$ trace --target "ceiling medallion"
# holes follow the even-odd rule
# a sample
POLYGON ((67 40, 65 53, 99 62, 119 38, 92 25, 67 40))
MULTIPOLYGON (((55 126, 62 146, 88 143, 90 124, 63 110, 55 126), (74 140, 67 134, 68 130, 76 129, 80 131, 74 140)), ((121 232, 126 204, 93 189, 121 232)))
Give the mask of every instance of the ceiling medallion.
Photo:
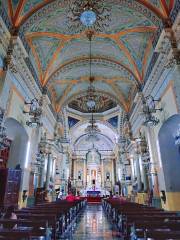
POLYGON ((105 6, 105 1, 103 0, 74 0, 69 0, 67 16, 68 22, 68 27, 70 31, 74 31, 81 32, 85 30, 90 28, 95 30, 97 32, 101 32, 105 30, 109 26, 111 9, 109 7, 105 6))

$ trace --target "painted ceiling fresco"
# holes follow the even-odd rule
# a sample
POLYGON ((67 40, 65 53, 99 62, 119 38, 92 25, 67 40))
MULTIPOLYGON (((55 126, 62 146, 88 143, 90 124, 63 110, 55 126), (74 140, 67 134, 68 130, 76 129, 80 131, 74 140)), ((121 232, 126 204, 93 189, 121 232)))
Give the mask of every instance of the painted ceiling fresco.
MULTIPOLYGON (((96 124, 97 125, 99 130, 100 130, 97 141, 95 143, 96 148, 97 148, 100 150, 111 150, 114 148, 117 137, 118 136, 116 130, 107 122, 105 122, 97 121, 96 124)), ((73 127, 70 129, 72 138, 72 142, 75 147, 75 149, 80 150, 87 150, 92 148, 92 141, 88 141, 87 136, 85 132, 85 130, 89 124, 90 123, 84 122, 86 123, 78 123, 73 127)))
MULTIPOLYGON (((93 84, 99 93, 108 93, 114 97, 119 105, 126 111, 130 111, 132 103, 132 98, 137 90, 137 86, 143 85, 145 75, 153 53, 153 47, 152 43, 161 24, 167 20, 175 3, 175 0, 168 0, 164 1, 160 0, 104 0, 106 7, 111 8, 111 20, 108 27, 104 30, 100 32, 95 32, 92 41, 92 73, 95 79, 93 84)), ((78 32, 78 29, 69 30, 68 25, 68 1, 64 0, 1 0, 8 13, 14 27, 18 29, 25 37, 31 49, 29 57, 42 85, 47 86, 52 96, 54 107, 59 112, 64 104, 70 101, 76 101, 79 93, 86 92, 89 85, 89 43, 85 32, 78 32)))
MULTIPOLYGON (((115 102, 108 96, 100 94, 94 94, 94 96, 93 100, 94 100, 96 104, 94 110, 93 108, 93 112, 100 112, 100 113, 108 110, 113 108, 117 106, 116 102, 115 102)), ((89 111, 89 109, 87 105, 87 101, 89 100, 89 96, 86 94, 78 96, 69 103, 68 106, 73 109, 77 110, 84 113, 88 113, 89 111)))

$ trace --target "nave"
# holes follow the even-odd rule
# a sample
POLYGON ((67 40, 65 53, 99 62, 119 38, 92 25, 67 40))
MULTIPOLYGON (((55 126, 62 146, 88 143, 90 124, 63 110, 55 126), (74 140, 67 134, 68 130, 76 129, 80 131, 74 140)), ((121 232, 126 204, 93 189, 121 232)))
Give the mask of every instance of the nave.
POLYGON ((39 204, 34 206, 17 210, 13 213, 18 217, 12 219, 0 218, 0 239, 5 240, 83 240, 87 239, 98 240, 108 239, 135 240, 180 240, 180 212, 170 211, 166 211, 162 209, 146 205, 131 202, 124 198, 120 197, 115 198, 104 198, 100 203, 88 203, 86 198, 77 199, 72 201, 66 200, 59 200, 55 202, 39 204))
POLYGON ((0 235, 6 240, 34 239, 53 240, 61 238, 77 240, 82 238, 107 239, 119 238, 118 233, 129 239, 132 233, 147 240, 147 235, 153 239, 179 239, 180 185, 180 18, 180 0, 0 0, 0 224, 0 235), (122 206, 120 199, 127 202, 122 206))
POLYGON ((108 219, 104 212, 101 204, 88 204, 86 207, 79 215, 71 229, 61 238, 59 239, 70 240, 108 240, 110 239, 115 240, 120 239, 120 234, 117 229, 115 225, 111 223, 110 218, 108 221, 108 219))

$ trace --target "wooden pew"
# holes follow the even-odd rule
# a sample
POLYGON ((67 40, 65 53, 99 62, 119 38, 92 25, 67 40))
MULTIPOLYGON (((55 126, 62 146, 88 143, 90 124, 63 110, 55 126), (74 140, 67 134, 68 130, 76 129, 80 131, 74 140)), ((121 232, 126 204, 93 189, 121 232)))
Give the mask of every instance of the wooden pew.
POLYGON ((16 211, 18 218, 34 219, 37 218, 42 219, 47 219, 48 221, 48 225, 52 227, 53 237, 55 240, 56 238, 56 234, 62 234, 62 232, 66 229, 68 225, 70 225, 71 221, 83 207, 84 205, 84 200, 79 200, 72 202, 67 202, 66 200, 64 201, 55 202, 51 203, 47 203, 39 204, 35 206, 27 208, 19 209, 21 210, 16 211))
POLYGON ((53 239, 56 239, 56 229, 58 228, 57 223, 57 219, 56 215, 51 213, 52 214, 43 214, 43 213, 41 214, 37 212, 38 213, 31 213, 25 212, 25 213, 18 211, 20 212, 16 212, 16 214, 19 220, 20 219, 24 219, 34 221, 38 221, 36 220, 41 221, 43 219, 45 219, 47 222, 49 228, 52 229, 52 233, 53 239))
POLYGON ((2 227, 1 229, 0 227, 0 237, 4 237, 9 238, 11 232, 11 236, 12 236, 14 240, 14 235, 13 236, 12 232, 15 233, 15 237, 16 235, 18 240, 21 237, 26 237, 27 239, 31 237, 47 237, 47 227, 48 229, 47 221, 45 220, 33 220, 33 221, 22 219, 13 220, 11 219, 0 219, 0 223, 2 227), (6 225, 8 224, 16 226, 16 228, 4 228, 4 225, 6 225))
POLYGON ((104 209, 109 213, 111 217, 114 216, 117 223, 118 223, 118 216, 121 221, 121 229, 120 229, 123 233, 126 239, 130 239, 135 232, 135 237, 140 237, 144 239, 150 238, 159 240, 160 239, 180 239, 180 216, 175 212, 169 212, 162 209, 156 209, 156 208, 134 203, 126 203, 120 204, 119 200, 109 200, 104 200, 103 205, 104 209))

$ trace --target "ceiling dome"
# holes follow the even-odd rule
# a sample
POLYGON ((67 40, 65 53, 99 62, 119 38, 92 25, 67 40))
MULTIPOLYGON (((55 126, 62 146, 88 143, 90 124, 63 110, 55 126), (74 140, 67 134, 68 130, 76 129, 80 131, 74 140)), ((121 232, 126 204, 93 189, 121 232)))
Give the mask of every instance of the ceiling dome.
MULTIPOLYGON (((117 105, 117 103, 109 97, 104 94, 105 95, 101 94, 95 93, 93 97, 93 101, 95 102, 95 105, 93 109, 93 112, 97 113, 101 113, 113 108, 115 108, 117 105)), ((74 109, 83 113, 87 113, 89 112, 89 108, 87 104, 89 100, 89 96, 87 95, 81 95, 83 96, 78 96, 69 103, 68 106, 73 109, 74 109)))

